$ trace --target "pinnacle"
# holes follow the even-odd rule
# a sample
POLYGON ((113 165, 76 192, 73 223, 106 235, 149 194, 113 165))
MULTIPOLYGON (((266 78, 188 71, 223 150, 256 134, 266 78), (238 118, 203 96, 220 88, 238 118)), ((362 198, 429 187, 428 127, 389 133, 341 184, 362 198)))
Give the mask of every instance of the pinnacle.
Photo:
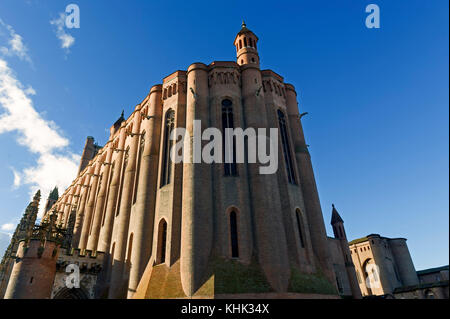
POLYGON ((333 203, 332 206, 332 214, 331 223, 332 225, 336 223, 341 223, 345 222, 343 220, 337 211, 333 203))
POLYGON ((39 189, 35 194, 33 198, 33 200, 35 200, 39 201, 41 197, 41 193, 39 189))

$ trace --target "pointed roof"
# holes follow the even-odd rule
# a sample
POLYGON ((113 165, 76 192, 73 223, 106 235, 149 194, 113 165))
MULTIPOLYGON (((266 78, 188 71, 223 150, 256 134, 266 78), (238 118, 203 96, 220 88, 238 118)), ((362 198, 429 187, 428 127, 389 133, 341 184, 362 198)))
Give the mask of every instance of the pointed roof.
POLYGON ((48 197, 48 199, 55 200, 55 201, 58 200, 59 197, 58 188, 56 185, 53 190, 50 193, 48 197))
POLYGON ((242 23, 241 28, 237 35, 236 34, 235 40, 236 42, 236 38, 240 35, 246 33, 252 33, 256 38, 256 40, 259 40, 257 36, 256 35, 256 34, 246 27, 245 21, 243 19, 242 23))
POLYGON ((124 111, 123 109, 121 115, 118 119, 114 124, 115 129, 116 127, 120 127, 121 123, 124 121, 125 121, 124 115, 124 111))
POLYGON ((241 29, 238 34, 246 33, 247 32, 251 32, 246 26, 244 19, 242 22, 241 29))
POLYGON ((341 217, 337 211, 333 203, 332 205, 332 213, 331 224, 333 225, 340 222, 340 223, 344 223, 343 219, 341 217))
POLYGON ((35 194, 33 198, 35 200, 40 200, 41 194, 39 189, 35 194))

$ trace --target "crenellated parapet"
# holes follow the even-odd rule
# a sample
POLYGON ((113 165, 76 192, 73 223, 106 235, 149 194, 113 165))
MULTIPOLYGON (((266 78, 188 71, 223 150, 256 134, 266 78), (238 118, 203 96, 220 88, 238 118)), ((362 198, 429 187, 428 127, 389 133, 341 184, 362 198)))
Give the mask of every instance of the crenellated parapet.
POLYGON ((234 62, 229 62, 215 61, 208 66, 209 70, 208 77, 208 85, 210 88, 214 86, 229 85, 235 85, 239 87, 242 85, 241 80, 241 74, 238 65, 234 62))
POLYGON ((176 71, 176 72, 166 78, 164 82, 162 99, 165 100, 172 97, 176 95, 180 92, 186 93, 187 91, 186 81, 181 77, 179 76, 186 72, 182 71, 176 71))
POLYGON ((24 240, 20 242, 19 247, 5 294, 4 299, 46 299, 50 297, 53 281, 56 271, 56 262, 59 246, 56 241, 48 240, 41 241, 40 237, 32 237, 28 241, 24 240))
POLYGON ((265 93, 268 94, 272 94, 276 96, 281 97, 286 100, 286 91, 283 77, 274 72, 270 70, 264 70, 262 71, 261 71, 263 79, 263 88, 265 93))

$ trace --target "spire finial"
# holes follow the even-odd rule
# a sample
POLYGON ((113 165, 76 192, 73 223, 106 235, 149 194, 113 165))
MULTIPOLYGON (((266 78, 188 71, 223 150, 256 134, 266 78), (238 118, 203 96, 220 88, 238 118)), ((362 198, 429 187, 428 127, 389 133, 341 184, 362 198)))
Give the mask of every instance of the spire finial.
POLYGON ((343 224, 343 221, 341 217, 337 211, 333 203, 332 205, 332 216, 331 223, 332 225, 336 223, 342 222, 343 224))
POLYGON ((59 198, 58 188, 56 185, 53 190, 50 193, 48 197, 49 199, 56 200, 59 198))
POLYGON ((39 201, 41 196, 40 191, 39 189, 35 194, 33 198, 34 201, 39 201))
POLYGON ((124 115, 124 110, 122 110, 121 116, 123 119, 124 115))
POLYGON ((242 26, 243 28, 247 26, 246 25, 244 19, 242 21, 242 26))

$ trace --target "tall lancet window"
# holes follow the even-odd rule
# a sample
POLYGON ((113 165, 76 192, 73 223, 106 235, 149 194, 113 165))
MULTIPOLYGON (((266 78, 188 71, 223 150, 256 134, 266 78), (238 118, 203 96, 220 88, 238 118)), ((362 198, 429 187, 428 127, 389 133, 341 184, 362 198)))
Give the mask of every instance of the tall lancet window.
POLYGON ((158 227, 158 246, 156 262, 159 264, 164 263, 166 258, 166 253, 167 233, 167 222, 163 219, 161 219, 161 220, 158 227))
POLYGON ((141 134, 140 139, 139 151, 137 158, 137 162, 135 179, 135 183, 133 199, 133 204, 136 203, 138 190, 140 173, 140 168, 142 160, 144 148, 145 146, 145 132, 144 130, 141 134))
POLYGON ((296 217, 298 230, 300 243, 302 248, 304 248, 305 247, 304 240, 302 217, 299 209, 297 209, 296 212, 296 217))
POLYGON ((166 112, 165 121, 165 128, 163 144, 163 155, 162 166, 161 183, 161 187, 170 183, 171 175, 171 166, 170 152, 172 148, 173 142, 170 138, 171 133, 174 129, 174 125, 175 113, 172 109, 166 112))
POLYGON ((223 138, 223 143, 224 169, 224 176, 237 176, 236 155, 236 143, 234 135, 233 137, 233 147, 227 150, 226 139, 226 128, 234 129, 233 114, 232 102, 228 99, 224 99, 222 102, 222 116, 223 138), (227 154, 230 154, 232 151, 232 161, 227 160, 227 154))
POLYGON ((237 216, 235 211, 234 210, 230 212, 230 229, 231 249, 231 255, 234 259, 239 257, 238 236, 237 221, 237 216))
POLYGON ((106 192, 106 196, 105 203, 103 210, 102 224, 102 228, 104 226, 106 213, 108 200, 109 198, 110 189, 114 173, 114 170, 115 162, 113 162, 110 169, 109 176, 108 187, 106 192))
POLYGON ((128 163, 129 159, 129 155, 130 147, 128 146, 124 153, 124 160, 122 170, 120 185, 119 190, 117 203, 116 210, 116 217, 118 216, 120 212, 120 208, 123 190, 123 185, 125 173, 128 163))
POLYGON ((289 183, 294 184, 296 184, 294 171, 292 158, 290 146, 287 131, 286 122, 286 118, 284 114, 281 110, 277 111, 278 116, 280 132, 282 142, 283 154, 284 156, 287 173, 289 183))

